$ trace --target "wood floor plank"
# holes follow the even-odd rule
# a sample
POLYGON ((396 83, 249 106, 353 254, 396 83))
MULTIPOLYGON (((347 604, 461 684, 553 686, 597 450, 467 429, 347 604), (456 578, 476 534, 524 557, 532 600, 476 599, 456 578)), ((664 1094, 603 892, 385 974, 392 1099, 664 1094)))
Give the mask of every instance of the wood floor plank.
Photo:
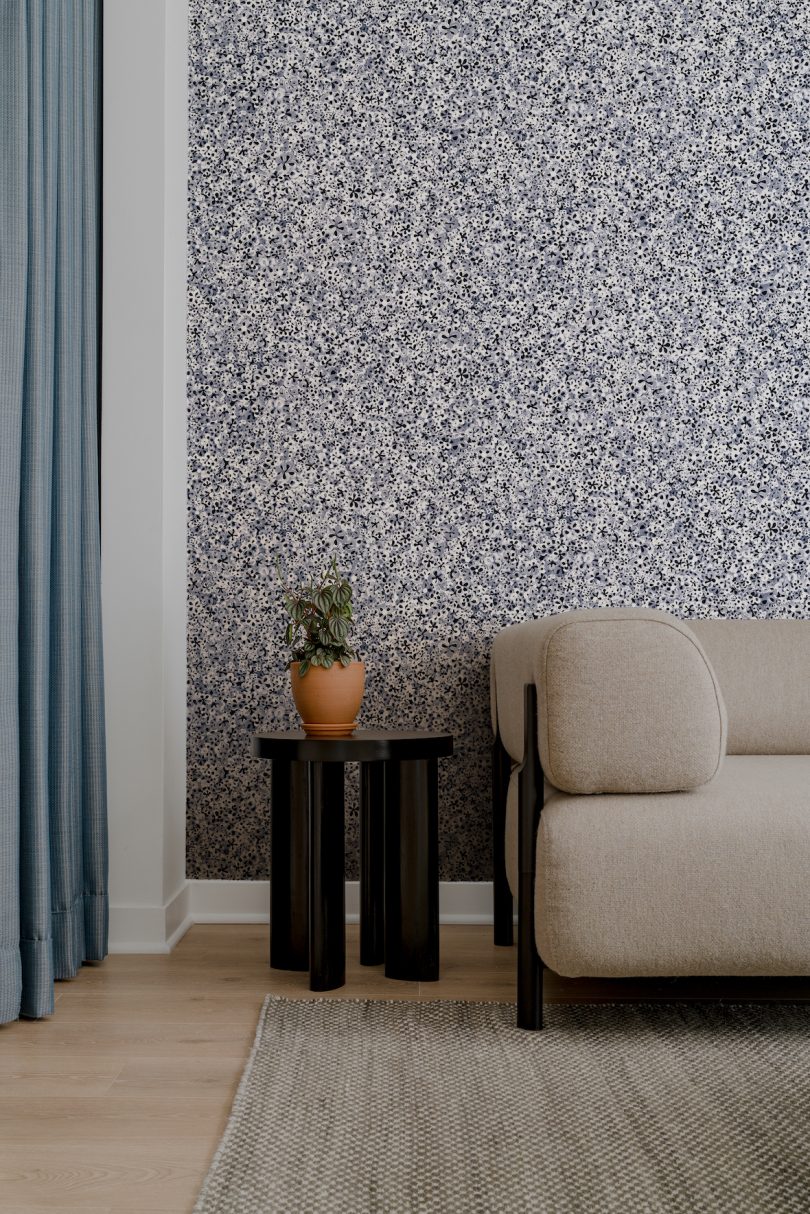
POLYGON ((75 1097, 102 1096, 108 1092, 124 1066, 125 1055, 75 1058, 69 1051, 41 1052, 13 1050, 13 1045, 10 1050, 4 1050, 0 1063, 0 1104, 21 1096, 75 1097))
POLYGON ((109 1127, 110 1137, 142 1134, 144 1123, 152 1124, 157 1119, 167 1130, 170 1136, 178 1139, 192 1135, 196 1123, 207 1124, 221 1117, 226 1109, 220 1092, 196 1096, 192 1106, 186 1095, 178 1097, 164 1096, 157 1105, 153 1094, 135 1096, 109 1093, 101 1097, 51 1096, 17 1096, 10 1100, 0 1102, 0 1143, 14 1134, 30 1137, 38 1141, 50 1141, 52 1136, 64 1129, 67 1133, 73 1119, 95 1119, 109 1127))
POLYGON ((236 1020, 213 1020, 191 1025, 182 1021, 157 1024, 145 1018, 124 1018, 110 1021, 98 1016, 86 1019, 63 1019, 56 1017, 41 1028, 41 1035, 33 1031, 9 1041, 3 1049, 4 1065, 9 1065, 12 1059, 22 1062, 32 1054, 66 1050, 75 1059, 122 1053, 129 1057, 194 1057, 214 1052, 223 1057, 245 1058, 245 1031, 255 1024, 262 998, 256 995, 251 1007, 236 1020))
POLYGON ((154 1158, 154 1147, 149 1143, 144 1159, 140 1162, 136 1145, 123 1158, 113 1153, 105 1143, 103 1152, 90 1152, 80 1161, 73 1154, 37 1148, 27 1152, 16 1147, 14 1160, 5 1160, 0 1153, 0 1209, 17 1211, 22 1204, 33 1202, 44 1208, 92 1212, 109 1209, 114 1203, 135 1199, 139 1210, 146 1212, 160 1210, 178 1212, 192 1209, 206 1170, 205 1165, 194 1167, 184 1162, 165 1162, 154 1158))
POLYGON ((126 1100, 118 1099, 122 1114, 114 1118, 94 1107, 97 1102, 91 1099, 83 1101, 90 1107, 86 1113, 78 1109, 74 1100, 70 1116, 41 1115, 35 1118, 24 1116, 25 1104, 17 1118, 0 1121, 0 1158, 13 1146, 41 1149, 43 1144, 73 1150, 78 1158, 87 1153, 88 1144, 108 1144, 112 1147, 134 1145, 162 1147, 168 1140, 184 1151, 193 1148, 193 1143, 202 1144, 205 1157, 216 1147, 226 1120, 221 1098, 216 1102, 185 1099, 185 1115, 180 1119, 155 1112, 154 1099, 150 1100, 150 1115, 136 1119, 126 1112, 126 1100))
POLYGON ((241 1071, 237 1060, 217 1054, 210 1054, 191 1058, 147 1058, 135 1057, 127 1059, 109 1090, 115 1096, 154 1093, 159 1100, 161 1096, 194 1098, 196 1094, 205 1096, 212 1092, 233 1094, 241 1071))

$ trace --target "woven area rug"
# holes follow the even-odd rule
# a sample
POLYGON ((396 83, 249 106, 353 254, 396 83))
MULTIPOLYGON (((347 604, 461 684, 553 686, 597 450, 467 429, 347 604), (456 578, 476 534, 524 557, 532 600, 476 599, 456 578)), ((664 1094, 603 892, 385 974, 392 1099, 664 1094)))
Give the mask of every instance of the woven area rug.
POLYGON ((806 1005, 633 1004, 546 1006, 546 1029, 534 1035, 514 1029, 514 1008, 505 1004, 318 999, 290 1000, 270 997, 263 1008, 255 1042, 225 1134, 195 1209, 206 1214, 303 1211, 354 1214, 364 1211, 467 1213, 471 1211, 637 1212, 802 1212, 810 1210, 810 1011, 806 1005))

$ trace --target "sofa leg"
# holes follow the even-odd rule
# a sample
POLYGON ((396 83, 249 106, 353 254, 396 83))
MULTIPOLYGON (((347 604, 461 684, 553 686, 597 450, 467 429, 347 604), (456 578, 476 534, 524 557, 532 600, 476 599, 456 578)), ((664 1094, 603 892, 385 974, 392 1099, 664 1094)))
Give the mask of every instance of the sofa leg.
POLYGON ((535 930, 534 877, 520 872, 520 892, 518 914, 518 958, 517 1025, 521 1029, 536 1030, 542 1029, 543 1017, 543 965, 537 949, 535 930))
POLYGON ((524 757, 519 776, 519 858, 517 1023, 519 1028, 538 1031, 542 1026, 542 961, 537 951, 535 927, 536 845, 543 795, 543 775, 537 747, 537 705, 536 686, 530 684, 525 686, 524 715, 524 757))
POLYGON ((496 946, 511 946, 513 942, 513 898, 506 874, 505 851, 506 800, 511 766, 510 758, 500 739, 500 735, 496 735, 492 755, 492 817, 493 839, 493 896, 494 942, 496 946))
POLYGON ((534 943, 534 932, 531 931, 528 949, 531 955, 524 960, 522 956, 519 961, 517 1016, 517 1027, 524 1030, 537 1031, 543 1028, 543 967, 534 943))

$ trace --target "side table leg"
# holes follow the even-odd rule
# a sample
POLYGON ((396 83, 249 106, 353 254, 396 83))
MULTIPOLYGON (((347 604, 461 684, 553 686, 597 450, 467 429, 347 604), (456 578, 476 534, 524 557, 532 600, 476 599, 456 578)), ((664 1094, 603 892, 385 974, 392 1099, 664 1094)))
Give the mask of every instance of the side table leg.
POLYGON ((387 977, 416 981, 433 981, 439 978, 438 787, 438 767, 436 759, 386 763, 385 884, 385 972, 387 977))
POLYGON ((270 965, 275 968, 293 970, 307 970, 309 965, 308 848, 307 777, 306 764, 273 760, 271 776, 271 860, 270 965))
POLYGON ((384 958, 384 911, 383 902, 384 880, 384 811, 385 764, 381 762, 360 763, 360 961, 362 965, 373 966, 381 964, 384 958))
POLYGON ((345 880, 344 857, 344 793, 343 764, 335 762, 313 762, 309 764, 310 863, 309 869, 310 989, 316 991, 333 989, 345 983, 345 880))

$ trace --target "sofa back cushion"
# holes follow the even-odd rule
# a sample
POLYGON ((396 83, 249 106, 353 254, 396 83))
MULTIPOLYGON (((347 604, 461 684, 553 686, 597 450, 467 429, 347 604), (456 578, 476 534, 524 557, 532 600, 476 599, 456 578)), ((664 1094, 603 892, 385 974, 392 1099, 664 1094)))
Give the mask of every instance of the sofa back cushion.
POLYGON ((600 609, 574 612, 512 626, 496 636, 493 647, 493 687, 495 715, 504 745, 517 762, 522 757, 523 683, 534 680, 538 690, 540 756, 546 776, 553 786, 573 794, 662 792, 688 790, 708 782, 719 769, 725 750, 725 710, 716 678, 702 648, 688 626, 666 613, 642 609, 600 609))
POLYGON ((614 611, 585 616, 575 613, 557 618, 557 625, 549 630, 537 658, 540 719, 546 723, 539 740, 543 767, 554 786, 570 793, 637 793, 688 790, 709 782, 719 769, 725 750, 726 723, 723 701, 714 672, 692 630, 673 617, 660 612, 614 611))
POLYGON ((702 644, 720 683, 728 714, 728 754, 810 754, 810 620, 716 620, 688 620, 689 626, 702 644))

